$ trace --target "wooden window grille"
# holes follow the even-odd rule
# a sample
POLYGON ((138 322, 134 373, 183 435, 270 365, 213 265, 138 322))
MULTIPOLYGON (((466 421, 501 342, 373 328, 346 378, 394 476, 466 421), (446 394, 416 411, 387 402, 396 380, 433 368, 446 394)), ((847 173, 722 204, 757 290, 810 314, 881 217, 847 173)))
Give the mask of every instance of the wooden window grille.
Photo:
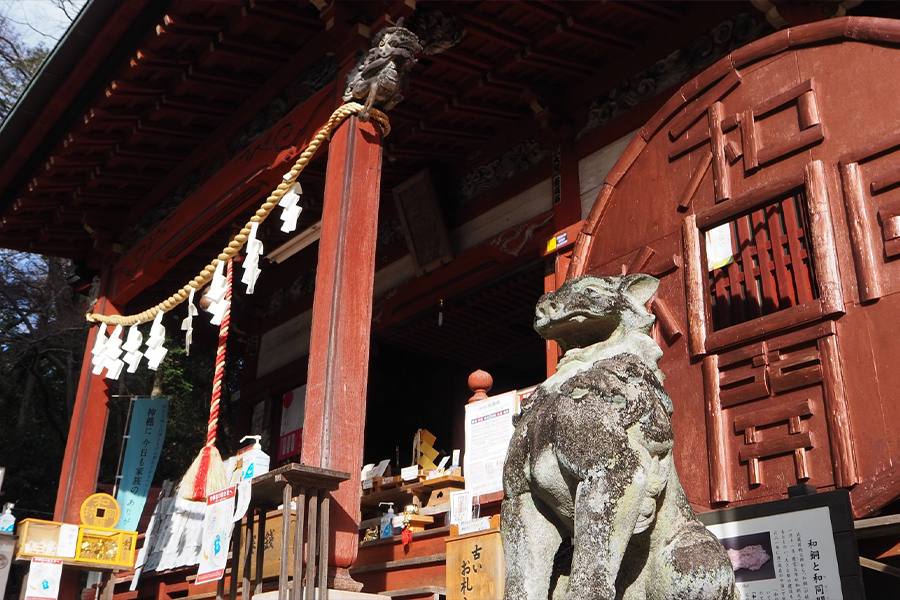
POLYGON ((727 222, 732 246, 732 261, 728 264, 708 271, 708 288, 711 301, 711 313, 714 330, 718 330, 811 301, 819 297, 811 256, 810 230, 806 207, 806 195, 803 191, 783 199, 771 202, 727 222))

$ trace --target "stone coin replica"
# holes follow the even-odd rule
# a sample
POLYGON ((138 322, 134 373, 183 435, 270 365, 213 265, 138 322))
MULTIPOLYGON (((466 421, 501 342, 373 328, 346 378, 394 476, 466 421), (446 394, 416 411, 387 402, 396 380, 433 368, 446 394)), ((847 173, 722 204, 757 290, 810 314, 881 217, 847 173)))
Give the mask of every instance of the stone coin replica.
POLYGON ((663 375, 657 364, 663 352, 648 334, 655 318, 645 307, 660 283, 646 274, 607 278, 587 276, 565 282, 558 291, 544 295, 536 307, 535 329, 546 339, 558 342, 564 353, 557 370, 523 403, 505 463, 502 530, 506 567, 505 599, 537 600, 546 598, 595 599, 738 599, 731 562, 720 542, 696 519, 678 479, 673 460, 672 403, 663 386, 663 375))
POLYGON ((728 549, 727 552, 732 564, 734 570, 746 569, 752 571, 757 571, 767 562, 772 558, 769 555, 761 545, 752 545, 739 549, 728 549))

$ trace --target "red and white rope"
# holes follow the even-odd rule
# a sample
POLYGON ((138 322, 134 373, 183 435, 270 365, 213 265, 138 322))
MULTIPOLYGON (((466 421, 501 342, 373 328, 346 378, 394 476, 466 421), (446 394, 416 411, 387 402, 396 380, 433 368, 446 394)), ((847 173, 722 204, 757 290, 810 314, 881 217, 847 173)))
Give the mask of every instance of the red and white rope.
POLYGON ((229 259, 226 264, 226 289, 224 298, 226 306, 219 328, 219 337, 216 358, 208 427, 206 447, 214 447, 217 436, 217 427, 222 388, 222 382, 224 377, 226 350, 226 344, 229 330, 232 294, 233 260, 229 259))

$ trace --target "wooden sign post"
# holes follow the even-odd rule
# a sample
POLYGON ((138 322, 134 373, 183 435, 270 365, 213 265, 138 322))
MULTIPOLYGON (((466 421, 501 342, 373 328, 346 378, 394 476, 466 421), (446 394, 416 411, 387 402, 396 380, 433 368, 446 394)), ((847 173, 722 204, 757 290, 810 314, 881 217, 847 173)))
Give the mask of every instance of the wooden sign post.
MULTIPOLYGON (((505 566, 501 534, 499 527, 499 516, 493 516, 490 521, 492 528, 461 535, 456 535, 446 538, 446 580, 447 600, 490 600, 500 598, 504 596, 505 566)), ((453 527, 451 532, 457 528, 453 527)))

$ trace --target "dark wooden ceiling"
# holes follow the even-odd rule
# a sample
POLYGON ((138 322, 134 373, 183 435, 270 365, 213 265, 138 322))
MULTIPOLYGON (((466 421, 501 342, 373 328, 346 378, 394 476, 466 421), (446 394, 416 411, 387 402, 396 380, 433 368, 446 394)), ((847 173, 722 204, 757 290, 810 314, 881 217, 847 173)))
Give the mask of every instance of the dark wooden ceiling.
MULTIPOLYGON (((362 24, 376 31, 392 18, 412 12, 408 2, 340 2, 330 10, 321 2, 216 2, 155 0, 143 10, 160 12, 141 35, 132 36, 130 48, 95 90, 80 90, 81 105, 74 101, 56 125, 57 139, 46 139, 44 149, 31 150, 22 168, 0 172, 0 245, 108 265, 143 232, 141 221, 184 200, 177 191, 192 167, 203 178, 216 170, 196 159, 208 144, 224 145, 280 95, 296 73, 330 52, 340 53, 348 35, 362 24)), ((390 112, 393 131, 386 141, 382 188, 387 191, 420 169, 438 163, 455 178, 528 137, 571 140, 591 101, 738 12, 754 10, 743 2, 497 2, 420 2, 417 7, 461 15, 467 33, 460 44, 441 54, 420 57, 404 101, 390 112)), ((156 302, 193 275, 224 245, 235 223, 223 223, 221 229, 144 293, 142 301, 156 302)), ((321 190, 325 161, 318 160, 304 174, 304 186, 321 190)), ((287 238, 270 225, 264 232, 268 250, 287 238)), ((317 218, 314 204, 304 217, 310 222, 317 218)), ((383 213, 392 211, 391 202, 383 202, 383 213)))
POLYGON ((509 274, 503 279, 447 301, 443 307, 436 306, 407 323, 402 323, 378 335, 376 339, 405 347, 411 351, 473 370, 527 362, 537 355, 539 372, 543 369, 544 342, 532 327, 535 306, 543 293, 544 265, 541 261, 509 274))

